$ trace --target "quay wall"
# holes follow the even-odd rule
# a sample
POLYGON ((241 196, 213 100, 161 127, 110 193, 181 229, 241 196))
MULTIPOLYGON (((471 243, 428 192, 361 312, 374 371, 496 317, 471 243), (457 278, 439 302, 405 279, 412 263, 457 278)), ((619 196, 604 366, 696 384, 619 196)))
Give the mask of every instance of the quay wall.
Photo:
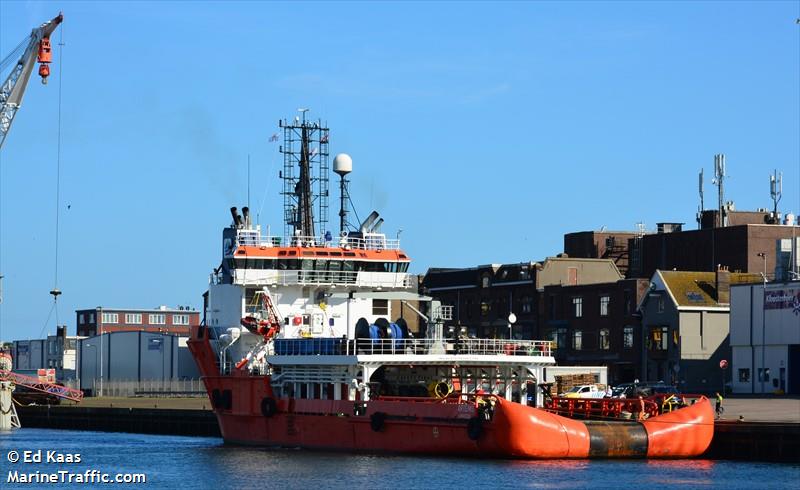
POLYGON ((781 462, 800 464, 800 423, 778 422, 756 422, 716 421, 714 436, 710 447, 705 456, 711 459, 742 460, 758 461, 781 462))
POLYGON ((211 410, 188 409, 124 408, 63 406, 39 405, 38 406, 19 407, 18 413, 22 427, 136 433, 168 435, 222 437, 215 416, 211 410))

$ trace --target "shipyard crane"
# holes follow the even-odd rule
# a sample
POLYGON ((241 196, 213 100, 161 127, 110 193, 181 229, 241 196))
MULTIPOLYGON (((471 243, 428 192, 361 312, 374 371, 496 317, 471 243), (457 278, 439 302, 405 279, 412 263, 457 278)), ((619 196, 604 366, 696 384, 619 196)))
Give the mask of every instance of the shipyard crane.
POLYGON ((0 89, 0 149, 2 147, 15 116, 21 105, 28 81, 34 68, 35 63, 39 63, 38 74, 41 78, 43 84, 47 84, 47 79, 50 74, 50 69, 49 65, 52 61, 52 49, 49 37, 63 20, 63 14, 59 12, 59 15, 51 20, 32 30, 30 36, 22 40, 16 48, 0 62, 0 73, 16 59, 16 63, 0 89))

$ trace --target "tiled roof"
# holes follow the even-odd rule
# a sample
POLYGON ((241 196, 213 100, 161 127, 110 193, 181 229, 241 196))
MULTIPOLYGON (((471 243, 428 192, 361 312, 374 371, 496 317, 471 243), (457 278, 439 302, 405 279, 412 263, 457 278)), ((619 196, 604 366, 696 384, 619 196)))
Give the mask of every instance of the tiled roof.
MULTIPOLYGON (((709 306, 714 307, 718 306, 716 287, 716 273, 710 272, 666 271, 659 271, 666 285, 679 307, 690 306, 709 306)), ((759 283, 762 281, 760 274, 743 273, 730 273, 730 284, 759 283)))

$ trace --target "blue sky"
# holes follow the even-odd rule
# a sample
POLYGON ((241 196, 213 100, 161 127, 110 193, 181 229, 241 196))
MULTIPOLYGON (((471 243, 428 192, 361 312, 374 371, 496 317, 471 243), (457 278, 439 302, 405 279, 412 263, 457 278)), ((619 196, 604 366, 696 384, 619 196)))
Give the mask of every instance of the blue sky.
POLYGON ((58 74, 63 60, 62 138, 59 267, 59 319, 74 334, 76 308, 200 305, 210 271, 220 261, 220 230, 229 223, 228 207, 247 204, 247 154, 252 160, 251 208, 261 208, 261 222, 282 230, 277 145, 268 141, 280 118, 293 117, 298 107, 308 107, 331 126, 331 151, 353 155, 352 194, 361 216, 379 208, 391 235, 401 228, 403 247, 415 261, 413 269, 539 260, 562 251, 564 233, 602 228, 629 230, 638 222, 678 221, 692 228, 697 207, 697 172, 705 167, 707 208, 717 199, 710 182, 714 153, 727 154, 726 196, 741 210, 770 206, 768 176, 776 168, 784 173, 783 211, 800 212, 800 34, 798 2, 333 3, 185 2, 6 2, 0 2, 0 57, 9 52, 33 28, 64 10, 63 57, 56 51, 51 83, 44 87, 33 77, 24 102, 0 156, 0 271, 5 276, 0 339, 37 338, 56 329, 48 292, 54 285, 58 74))

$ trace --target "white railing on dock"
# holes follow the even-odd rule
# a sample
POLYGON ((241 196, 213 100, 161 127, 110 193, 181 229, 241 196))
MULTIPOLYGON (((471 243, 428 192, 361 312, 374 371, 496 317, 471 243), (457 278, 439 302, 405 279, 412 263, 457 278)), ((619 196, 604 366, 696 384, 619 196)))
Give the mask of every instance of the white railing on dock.
POLYGON ((478 339, 438 340, 425 338, 421 339, 366 339, 350 340, 334 338, 313 338, 309 339, 276 339, 274 346, 274 355, 294 356, 299 355, 448 355, 522 356, 545 357, 552 357, 552 345, 551 341, 530 340, 478 339))

